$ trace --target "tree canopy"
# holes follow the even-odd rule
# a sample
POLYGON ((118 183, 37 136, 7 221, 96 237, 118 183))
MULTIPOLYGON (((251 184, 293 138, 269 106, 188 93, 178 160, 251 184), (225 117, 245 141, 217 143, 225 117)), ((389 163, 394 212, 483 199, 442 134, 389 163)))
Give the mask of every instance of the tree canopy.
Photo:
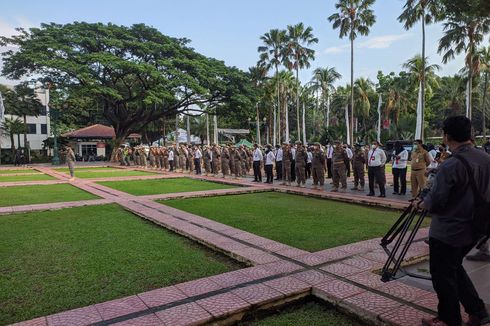
POLYGON ((251 99, 254 95, 247 74, 234 67, 228 67, 221 61, 203 56, 190 47, 188 39, 170 37, 149 26, 138 24, 128 27, 112 24, 75 22, 64 25, 52 23, 28 30, 20 29, 20 35, 0 38, 0 44, 15 48, 3 53, 4 60, 3 74, 11 79, 32 78, 49 84, 53 91, 61 93, 59 105, 70 96, 92 98, 100 105, 104 117, 116 130, 116 144, 122 142, 130 132, 137 132, 153 121, 185 111, 190 107, 204 107, 220 111, 240 111, 253 106, 251 99))

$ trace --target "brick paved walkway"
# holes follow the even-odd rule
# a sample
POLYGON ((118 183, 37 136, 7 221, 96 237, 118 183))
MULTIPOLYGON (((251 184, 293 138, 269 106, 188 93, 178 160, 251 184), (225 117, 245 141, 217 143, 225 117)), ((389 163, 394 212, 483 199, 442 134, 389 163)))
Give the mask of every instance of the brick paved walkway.
MULTIPOLYGON (((377 198, 341 193, 331 193, 311 189, 252 183, 248 180, 217 179, 212 177, 185 175, 194 178, 243 186, 238 188, 163 195, 135 196, 100 185, 86 179, 76 179, 69 184, 98 196, 103 199, 80 202, 33 205, 3 208, 0 213, 8 213, 16 211, 49 209, 115 202, 137 215, 243 262, 248 263, 251 267, 133 295, 131 296, 38 318, 17 324, 27 326, 40 325, 196 325, 214 322, 230 323, 257 309, 278 305, 312 295, 327 301, 345 311, 355 314, 372 323, 385 323, 393 325, 419 325, 421 317, 428 317, 435 314, 437 299, 433 292, 397 281, 383 283, 375 272, 379 270, 387 257, 380 247, 378 238, 315 252, 307 252, 218 222, 157 203, 154 199, 166 199, 221 195, 265 191, 277 191, 394 208, 406 208, 406 201, 387 198, 377 198)), ((416 241, 407 254, 407 260, 428 256, 428 246, 421 241, 427 237, 428 229, 421 229, 416 237, 416 241)), ((58 178, 62 182, 67 182, 68 175, 40 166, 39 171, 58 178)), ((166 173, 152 178, 182 177, 182 174, 166 173)), ((148 179, 145 175, 129 179, 148 179)))

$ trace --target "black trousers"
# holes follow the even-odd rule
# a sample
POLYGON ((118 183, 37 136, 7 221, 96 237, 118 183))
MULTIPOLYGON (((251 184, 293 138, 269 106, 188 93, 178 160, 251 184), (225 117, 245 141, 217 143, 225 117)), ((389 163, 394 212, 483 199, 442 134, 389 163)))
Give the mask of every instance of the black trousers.
POLYGON ((351 171, 351 167, 350 160, 346 160, 348 161, 345 161, 346 169, 346 173, 347 177, 350 177, 351 171))
POLYGON ((254 179, 256 181, 262 181, 262 176, 260 166, 260 161, 253 161, 253 165, 254 179))
POLYGON ((402 194, 406 194, 406 190, 407 180, 406 181, 407 168, 399 169, 401 168, 393 168, 392 171, 393 171, 394 181, 394 192, 402 194), (401 188, 400 190, 400 186, 401 184, 401 188))
POLYGON ((369 189, 370 194, 374 194, 374 184, 375 182, 379 185, 380 193, 381 194, 385 195, 385 182, 384 171, 383 167, 379 166, 377 167, 368 167, 368 171, 369 189))
POLYGON ((305 167, 305 173, 306 179, 308 179, 311 177, 312 169, 311 171, 312 163, 307 163, 305 167))
POLYGON ((327 178, 332 178, 332 159, 327 159, 327 178))
POLYGON ((174 160, 169 160, 170 170, 168 171, 173 171, 174 169, 174 160))
POLYGON ((472 248, 472 245, 464 247, 454 247, 449 245, 434 238, 429 238, 430 254, 430 269, 433 286, 437 294, 439 300, 438 309, 438 317, 443 321, 450 326, 460 326, 462 321, 460 311, 460 302, 468 314, 484 318, 487 314, 484 303, 480 298, 471 280, 462 266, 463 259, 472 248))
POLYGON ((271 165, 265 165, 266 181, 268 183, 273 183, 273 165, 269 164, 271 165))
POLYGON ((282 165, 283 167, 282 161, 276 161, 276 167, 275 165, 276 174, 276 178, 277 180, 281 180, 283 179, 282 172, 282 165))
POLYGON ((201 173, 201 162, 200 158, 195 158, 194 160, 194 164, 197 176, 198 175, 202 174, 201 173))
POLYGON ((292 160, 291 163, 291 181, 295 181, 296 180, 295 165, 295 160, 292 160))

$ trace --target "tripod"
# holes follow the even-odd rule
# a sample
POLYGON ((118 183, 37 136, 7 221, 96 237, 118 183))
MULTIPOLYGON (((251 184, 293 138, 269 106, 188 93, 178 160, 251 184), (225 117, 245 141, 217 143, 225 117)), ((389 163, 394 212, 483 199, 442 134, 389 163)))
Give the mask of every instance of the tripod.
POLYGON ((401 265, 415 237, 415 236, 428 212, 425 209, 421 210, 417 207, 415 198, 405 210, 381 241, 381 245, 388 255, 388 258, 382 270, 382 281, 387 282, 406 275, 417 278, 429 280, 432 279, 427 276, 413 273, 406 271, 401 265), (392 249, 387 247, 396 239, 396 240, 392 249), (400 276, 396 276, 400 270, 404 274, 400 276))

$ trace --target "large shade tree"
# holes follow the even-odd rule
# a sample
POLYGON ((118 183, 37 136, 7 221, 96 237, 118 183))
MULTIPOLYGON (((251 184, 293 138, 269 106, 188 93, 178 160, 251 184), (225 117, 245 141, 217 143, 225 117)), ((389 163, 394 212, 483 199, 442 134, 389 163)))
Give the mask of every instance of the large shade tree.
MULTIPOLYGON (((351 57, 351 74, 350 85, 354 85, 354 41, 359 34, 365 36, 369 34, 370 28, 375 23, 376 18, 371 7, 374 4, 375 0, 339 0, 335 6, 337 12, 328 17, 328 21, 333 22, 333 29, 339 29, 340 38, 348 37, 350 41, 351 57)), ((351 86, 350 93, 350 105, 351 109, 350 120, 350 138, 353 143, 354 141, 353 135, 354 119, 354 90, 351 86)))
POLYGON ((142 24, 138 24, 128 27, 111 24, 75 22, 66 25, 54 24, 42 24, 39 28, 21 29, 19 35, 0 38, 0 44, 16 48, 3 53, 4 61, 3 74, 12 79, 31 77, 40 77, 49 81, 55 89, 65 89, 99 99, 104 118, 114 127, 116 133, 115 146, 121 144, 130 132, 138 132, 151 122, 161 118, 173 116, 187 110, 191 106, 206 105, 213 108, 217 113, 227 109, 241 110, 245 107, 253 106, 248 96, 250 87, 248 76, 238 69, 225 66, 223 62, 203 56, 189 47, 189 40, 169 37, 155 29, 142 24))

